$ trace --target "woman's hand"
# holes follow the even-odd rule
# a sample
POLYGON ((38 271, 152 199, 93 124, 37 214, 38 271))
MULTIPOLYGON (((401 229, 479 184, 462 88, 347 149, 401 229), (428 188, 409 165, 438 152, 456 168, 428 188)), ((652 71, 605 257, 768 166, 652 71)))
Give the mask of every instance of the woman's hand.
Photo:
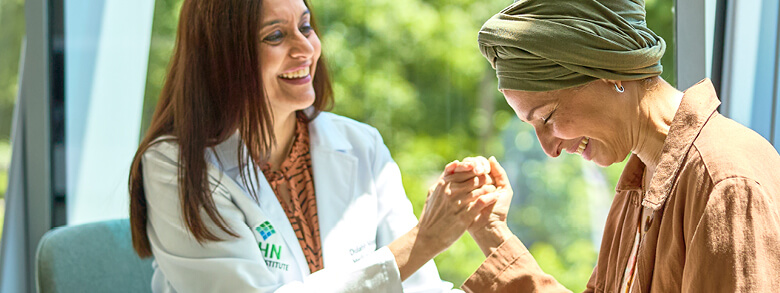
POLYGON ((490 175, 490 163, 483 156, 473 158, 466 158, 463 162, 455 161, 447 165, 438 182, 429 189, 428 197, 418 225, 420 236, 441 252, 454 243, 472 224, 484 208, 496 202, 497 194, 493 194, 496 188, 490 175))
POLYGON ((512 189, 505 171, 494 157, 490 157, 489 161, 490 165, 490 176, 494 183, 496 189, 491 197, 496 199, 496 201, 482 210, 478 217, 468 229, 470 233, 486 256, 490 255, 501 243, 513 235, 506 222, 508 212, 513 194, 512 189))
POLYGON ((429 190, 428 197, 419 222, 414 228, 388 245, 396 260, 402 281, 406 279, 424 264, 454 243, 469 227, 486 206, 492 205, 496 200, 496 188, 492 185, 493 181, 490 175, 490 163, 483 157, 465 159, 461 162, 457 161, 448 164, 436 183, 429 190))

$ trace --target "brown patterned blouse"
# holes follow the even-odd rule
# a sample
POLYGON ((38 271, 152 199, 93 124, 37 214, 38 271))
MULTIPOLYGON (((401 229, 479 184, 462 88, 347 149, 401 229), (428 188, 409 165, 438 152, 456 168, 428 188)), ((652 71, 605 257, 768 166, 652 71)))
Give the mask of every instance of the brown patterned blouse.
POLYGON ((262 166, 262 171, 275 193, 289 220, 305 256, 311 273, 323 269, 323 263, 319 225, 315 192, 313 182, 308 126, 298 114, 294 140, 289 155, 282 163, 279 170, 271 170, 271 166, 267 163, 262 166), (285 199, 281 194, 289 194, 289 200, 285 199))

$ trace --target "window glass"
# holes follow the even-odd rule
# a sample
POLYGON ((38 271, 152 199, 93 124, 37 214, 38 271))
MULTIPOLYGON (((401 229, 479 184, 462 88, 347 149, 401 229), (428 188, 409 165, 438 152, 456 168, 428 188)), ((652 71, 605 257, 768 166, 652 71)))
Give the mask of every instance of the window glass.
MULTIPOLYGON (((127 181, 129 167, 138 145, 138 134, 141 123, 144 89, 146 79, 154 0, 137 0, 133 1, 65 1, 63 9, 64 21, 64 67, 65 161, 66 169, 65 176, 67 200, 67 224, 73 224, 127 217, 129 204, 127 181)), ((58 170, 55 165, 55 180, 58 170)))
POLYGON ((777 84, 780 79, 778 52, 778 15, 780 11, 778 1, 768 0, 760 1, 737 1, 733 3, 727 23, 726 46, 724 61, 724 86, 722 90, 727 102, 723 111, 726 116, 754 130, 768 140, 777 143, 779 130, 772 124, 777 125, 778 93, 777 84))

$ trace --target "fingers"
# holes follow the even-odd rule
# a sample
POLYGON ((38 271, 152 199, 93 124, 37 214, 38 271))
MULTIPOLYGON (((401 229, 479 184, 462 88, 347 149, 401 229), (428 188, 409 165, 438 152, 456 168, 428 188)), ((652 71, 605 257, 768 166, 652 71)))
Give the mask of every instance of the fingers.
POLYGON ((473 176, 484 174, 489 174, 491 169, 489 161, 483 157, 468 157, 463 160, 463 162, 456 160, 446 165, 442 177, 446 177, 450 180, 449 176, 456 175, 454 182, 461 182, 473 176))
POLYGON ((494 179, 489 175, 492 169, 489 160, 480 156, 478 157, 467 157, 461 162, 456 160, 446 165, 441 180, 451 183, 450 187, 451 195, 464 194, 468 193, 476 189, 486 185, 494 185, 494 179))
POLYGON ((445 175, 450 174, 461 172, 471 172, 475 174, 488 174, 490 171, 490 164, 488 160, 483 157, 479 156, 477 157, 469 157, 465 158, 462 162, 456 160, 450 163, 445 166, 445 175))
POLYGON ((498 189, 493 185, 485 185, 477 189, 476 189, 468 193, 467 194, 469 199, 474 199, 482 196, 488 194, 493 193, 498 189))
MULTIPOLYGON (((495 204, 499 200, 500 194, 495 186, 491 185, 484 185, 484 186, 462 195, 450 198, 450 200, 455 202, 465 210, 465 218, 472 222, 480 216, 484 209, 495 204)), ((490 214, 490 210, 484 213, 490 214)))
POLYGON ((443 242, 451 244, 467 229, 474 225, 480 225, 484 226, 486 222, 506 219, 506 212, 502 209, 507 206, 506 199, 511 199, 511 190, 506 173, 494 157, 487 159, 483 157, 470 157, 459 161, 454 161, 446 165, 442 174, 436 183, 431 186, 419 223, 421 233, 430 233, 447 239, 443 242))
POLYGON ((500 196, 500 192, 494 192, 495 190, 494 188, 493 191, 484 193, 475 199, 470 205, 467 212, 470 218, 475 219, 481 215, 488 216, 490 213, 490 211, 485 211, 485 209, 490 207, 494 205, 498 200, 500 196))
POLYGON ((464 163, 469 163, 473 165, 472 169, 473 169, 475 174, 489 174, 490 172, 490 163, 485 157, 479 156, 476 157, 468 157, 463 160, 464 163))
POLYGON ((455 202, 462 206, 466 206, 466 208, 473 206, 474 202, 479 200, 484 196, 488 196, 484 199, 481 200, 484 201, 489 200, 496 201, 492 199, 494 194, 497 189, 494 185, 485 185, 469 192, 461 193, 454 193, 450 195, 450 200, 455 202))
POLYGON ((493 185, 494 183, 493 179, 490 175, 484 174, 471 177, 465 175, 465 173, 457 173, 443 179, 447 181, 451 182, 450 188, 455 192, 469 192, 485 185, 493 185))
POLYGON ((473 162, 469 162, 463 161, 465 162, 459 162, 461 163, 455 165, 455 168, 454 168, 452 173, 462 172, 475 171, 476 164, 473 162))
POLYGON ((494 156, 491 156, 488 160, 490 164, 491 168, 490 175, 495 180, 494 184, 499 187, 509 186, 509 180, 507 174, 503 168, 498 162, 494 156))
MULTIPOLYGON (((454 183, 462 183, 470 181, 477 177, 486 178, 491 176, 487 173, 483 174, 477 174, 470 172, 458 172, 452 174, 446 175, 442 178, 443 180, 454 183)), ((490 182, 493 181, 491 177, 490 182)), ((483 181, 489 179, 482 179, 483 181)))
POLYGON ((446 165, 442 175, 437 183, 429 189, 429 195, 435 192, 442 192, 446 194, 450 197, 458 197, 469 193, 485 186, 492 186, 499 187, 508 185, 508 181, 505 172, 493 156, 489 159, 479 156, 477 157, 468 157, 461 161, 456 160, 446 165), (497 179, 500 178, 503 185, 499 185, 497 179))

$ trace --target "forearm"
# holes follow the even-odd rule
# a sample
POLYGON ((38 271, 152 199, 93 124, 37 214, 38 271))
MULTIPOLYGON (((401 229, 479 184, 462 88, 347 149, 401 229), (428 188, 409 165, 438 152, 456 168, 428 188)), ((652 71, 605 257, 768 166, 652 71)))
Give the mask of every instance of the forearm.
POLYGON ((533 257, 519 239, 512 234, 505 222, 498 222, 470 230, 470 233, 480 247, 487 258, 477 270, 463 285, 462 289, 466 292, 566 292, 571 293, 551 276, 543 272, 533 257))
POLYGON ((396 262, 401 276, 401 280, 405 280, 413 274, 426 263, 445 249, 440 247, 441 245, 434 239, 425 239, 425 237, 420 235, 418 226, 416 226, 408 232, 398 238, 388 245, 388 247, 395 257, 396 262))
POLYGON ((473 229, 470 229, 469 232, 480 248, 486 257, 492 254, 500 245, 513 236, 513 234, 505 223, 499 223, 501 224, 489 225, 473 229))

